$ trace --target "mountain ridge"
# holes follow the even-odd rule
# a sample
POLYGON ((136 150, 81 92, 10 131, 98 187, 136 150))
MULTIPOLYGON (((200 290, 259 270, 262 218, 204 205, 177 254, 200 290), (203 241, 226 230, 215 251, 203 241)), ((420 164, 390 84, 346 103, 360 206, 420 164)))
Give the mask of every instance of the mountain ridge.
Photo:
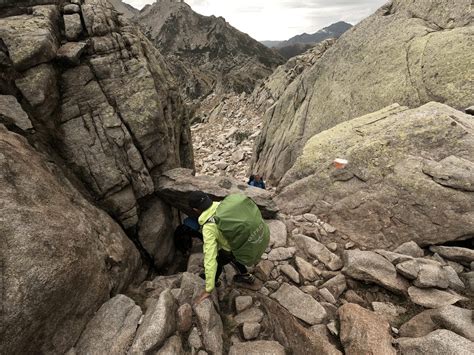
MULTIPOLYGON (((207 16, 196 13, 186 2, 158 0, 154 3, 146 6, 133 17, 132 21, 139 25, 146 36, 167 58, 174 76, 180 80, 182 94, 191 101, 203 98, 213 93, 221 94, 234 92, 239 93, 245 92, 251 93, 258 81, 269 76, 276 67, 284 62, 284 58, 275 51, 266 47, 261 43, 230 25, 223 17, 207 16)), ((122 11, 114 5, 118 12, 122 11)))
POLYGON ((353 25, 344 21, 339 21, 330 25, 319 30, 312 34, 304 33, 294 36, 287 40, 283 40, 279 41, 278 40, 262 41, 260 42, 270 48, 280 48, 292 45, 299 44, 313 44, 318 43, 324 40, 332 37, 337 38, 341 36, 346 31, 353 27, 353 25))

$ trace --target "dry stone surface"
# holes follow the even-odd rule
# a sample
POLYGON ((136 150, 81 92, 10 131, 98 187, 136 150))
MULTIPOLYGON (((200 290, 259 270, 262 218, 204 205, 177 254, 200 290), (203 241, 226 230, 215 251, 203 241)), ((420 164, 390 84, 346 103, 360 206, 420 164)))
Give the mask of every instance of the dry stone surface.
POLYGON ((10 95, 0 95, 0 105, 2 108, 0 112, 0 122, 7 126, 13 125, 23 130, 27 130, 33 128, 31 122, 26 113, 22 108, 15 97, 10 95))
POLYGON ((240 324, 249 323, 259 323, 263 320, 264 314, 260 309, 256 307, 252 307, 239 313, 234 319, 235 322, 240 325, 240 324))
POLYGON ((455 247, 433 246, 431 246, 430 249, 433 252, 437 253, 443 257, 450 260, 455 261, 466 263, 468 264, 474 261, 474 250, 465 248, 455 247))
POLYGON ((59 17, 59 12, 56 6, 38 6, 31 9, 33 13, 3 18, 0 22, 0 35, 8 49, 10 58, 16 70, 24 70, 49 61, 53 59, 59 46, 59 33, 58 29, 59 17))
POLYGON ((387 260, 381 256, 373 252, 367 251, 351 251, 344 251, 344 269, 341 271, 346 275, 358 280, 372 282, 377 284, 393 292, 403 294, 407 293, 408 285, 407 281, 398 276, 395 267, 387 260))
POLYGON ((276 300, 291 313, 296 317, 311 325, 319 324, 326 318, 326 312, 322 306, 312 297, 299 290, 297 287, 284 283, 277 291, 270 296, 276 300))
POLYGON ((338 270, 343 267, 343 263, 341 259, 335 254, 331 252, 321 243, 309 237, 303 235, 299 235, 295 237, 296 242, 300 248, 302 250, 310 256, 316 258, 325 265, 331 270, 338 270))
POLYGON ((195 312, 197 316, 202 335, 204 346, 208 352, 218 355, 223 353, 223 333, 224 332, 222 320, 215 308, 213 302, 209 299, 207 299, 194 307, 195 312))
POLYGON ((468 355, 474 353, 474 342, 470 341, 464 337, 460 336, 453 332, 448 330, 443 329, 434 331, 424 337, 416 338, 401 338, 397 340, 398 347, 399 347, 402 354, 425 354, 427 353, 435 355, 458 355, 462 354, 468 355))
POLYGON ((0 193, 2 204, 0 219, 1 246, 3 266, 3 282, 2 313, 0 353, 16 353, 49 352, 64 353, 76 342, 86 324, 103 303, 129 285, 140 264, 138 251, 119 226, 106 213, 91 205, 72 185, 57 166, 33 149, 23 137, 8 131, 0 124, 0 193))
POLYGON ((474 342, 474 325, 473 310, 465 309, 450 305, 449 305, 439 309, 431 317, 432 321, 440 328, 448 329, 474 342))
POLYGON ((396 350, 392 347, 392 337, 390 331, 390 327, 387 321, 374 313, 363 308, 359 305, 348 303, 339 308, 338 312, 340 324, 340 338, 345 350, 345 354, 349 355, 353 355, 365 353, 378 354, 396 354, 396 350))
POLYGON ((413 241, 408 242, 404 243, 395 249, 394 252, 397 253, 411 256, 416 258, 417 257, 423 257, 424 255, 423 249, 422 249, 413 241))
POLYGON ((129 347, 132 342, 142 314, 140 307, 136 305, 134 301, 123 295, 117 295, 102 305, 83 331, 79 340, 75 346, 75 352, 78 354, 99 354, 103 353, 118 354, 123 354, 127 353, 129 347))
POLYGON ((268 220, 267 223, 270 229, 270 241, 269 246, 275 248, 281 247, 285 247, 287 243, 287 230, 286 226, 282 221, 276 220, 268 220))
POLYGON ((466 298, 452 291, 446 291, 432 288, 424 289, 418 288, 413 286, 408 289, 408 293, 412 302, 427 308, 439 308, 445 306, 454 304, 462 300, 467 300, 466 298))
POLYGON ((176 336, 171 336, 165 343, 161 349, 157 352, 156 351, 156 355, 180 355, 184 353, 182 345, 182 342, 180 337, 175 335, 176 336))
POLYGON ((242 312, 253 305, 253 301, 251 296, 239 296, 235 298, 235 306, 237 313, 241 313, 242 312))
POLYGON ((413 240, 420 246, 439 244, 458 239, 466 239, 474 230, 471 205, 474 205, 474 195, 463 186, 470 183, 474 152, 472 141, 473 124, 472 117, 440 103, 432 102, 411 110, 395 105, 375 113, 353 119, 316 135, 307 142, 302 154, 292 168, 286 173, 279 186, 280 191, 275 200, 283 213, 294 214, 310 211, 315 214, 327 216, 329 223, 359 245, 371 249, 379 248, 389 249, 413 240), (334 169, 333 160, 341 157, 348 159, 350 163, 343 169, 334 169), (441 180, 430 168, 435 163, 444 168, 441 180), (451 157, 456 157, 460 160, 454 165, 451 157), (431 208, 435 200, 437 209, 431 208))
POLYGON ((136 335, 130 350, 130 354, 138 354, 149 351, 156 348, 160 348, 165 342, 167 338, 173 334, 176 330, 176 318, 177 304, 170 290, 165 290, 160 296, 158 300, 153 302, 152 306, 148 309, 140 326, 137 331, 136 335))
POLYGON ((204 192, 216 200, 221 200, 229 194, 234 193, 244 194, 252 199, 259 207, 264 218, 274 218, 278 211, 270 193, 264 190, 248 186, 233 178, 204 176, 194 176, 191 169, 178 168, 163 173, 159 178, 157 184, 157 192, 164 201, 192 216, 192 210, 188 207, 187 198, 192 191, 199 190, 204 192))
MULTIPOLYGON (((263 117, 265 124, 255 147, 252 169, 260 171, 274 184, 280 180, 296 161, 308 139, 340 123, 381 109, 394 103, 414 108, 435 100, 462 110, 472 105, 472 90, 466 83, 466 68, 471 68, 469 45, 473 29, 469 0, 451 1, 445 0, 434 3, 430 0, 413 1, 395 0, 382 7, 372 15, 359 23, 341 37, 311 67, 289 85, 285 85, 285 91, 263 117)), ((332 150, 327 159, 343 158, 338 150, 332 150)), ((367 142, 374 142, 363 134, 367 142)), ((329 164, 315 164, 325 168, 329 164)), ((347 152, 346 146, 340 150, 347 152)), ((314 186, 315 192, 321 188, 314 186)), ((356 147, 352 141, 349 146, 356 147)))
POLYGON ((258 355, 264 354, 281 355, 285 355, 286 353, 284 347, 275 341, 265 341, 261 340, 259 341, 247 342, 235 344, 231 347, 229 351, 229 355, 239 355, 243 354, 258 355))
POLYGON ((433 322, 432 317, 439 311, 436 309, 428 309, 418 314, 413 317, 408 321, 401 326, 399 330, 399 335, 402 337, 409 337, 418 338, 427 335, 439 327, 433 322))

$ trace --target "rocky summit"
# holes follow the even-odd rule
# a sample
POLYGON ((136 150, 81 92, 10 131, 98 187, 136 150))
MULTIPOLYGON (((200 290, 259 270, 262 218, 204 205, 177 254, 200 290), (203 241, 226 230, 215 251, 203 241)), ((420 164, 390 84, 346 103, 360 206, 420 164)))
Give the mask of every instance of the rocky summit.
POLYGON ((182 1, 158 0, 152 5, 144 9, 135 17, 135 21, 142 27, 145 33, 167 58, 176 77, 183 82, 183 94, 190 99, 202 99, 212 93, 250 93, 258 80, 266 78, 280 64, 284 62, 283 58, 275 51, 269 49, 246 34, 239 31, 226 22, 224 18, 212 16, 204 16, 194 12, 190 6, 182 1))
POLYGON ((473 24, 470 0, 415 1, 393 0, 337 38, 328 38, 285 62, 277 53, 229 25, 224 18, 198 15, 185 1, 159 0, 139 10, 120 0, 0 0, 0 354, 199 354, 382 354, 421 355, 474 354, 474 110, 472 49, 473 24), (212 246, 219 243, 206 226, 220 219, 209 220, 191 242, 177 238, 185 218, 196 214, 187 199, 198 189, 217 202, 232 194, 242 194, 254 201, 269 231, 269 242, 260 258, 247 269, 255 278, 239 275, 234 262, 224 265, 213 290, 203 299, 212 246), (249 175, 263 175, 266 189, 248 185, 249 175))

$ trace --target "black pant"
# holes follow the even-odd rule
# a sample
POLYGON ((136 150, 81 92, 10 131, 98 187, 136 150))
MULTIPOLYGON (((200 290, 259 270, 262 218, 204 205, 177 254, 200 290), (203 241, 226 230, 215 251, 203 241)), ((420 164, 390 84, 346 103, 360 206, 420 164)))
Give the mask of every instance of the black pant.
POLYGON ((248 272, 246 266, 240 263, 236 260, 234 255, 230 252, 222 249, 218 251, 217 261, 218 265, 217 268, 215 280, 217 281, 221 274, 224 266, 225 265, 229 264, 229 263, 233 265, 236 270, 241 274, 245 274, 248 272))

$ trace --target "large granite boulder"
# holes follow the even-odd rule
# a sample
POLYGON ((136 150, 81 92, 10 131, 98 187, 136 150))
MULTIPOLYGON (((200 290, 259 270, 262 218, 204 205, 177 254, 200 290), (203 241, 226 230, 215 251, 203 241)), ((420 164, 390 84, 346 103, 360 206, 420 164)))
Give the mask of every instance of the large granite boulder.
POLYGON ((55 165, 33 150, 24 138, 8 131, 0 124, 0 196, 1 206, 0 222, 2 273, 2 295, 1 304, 2 312, 0 353, 64 353, 76 342, 83 328, 102 304, 129 284, 139 265, 139 253, 118 225, 104 212, 94 207, 76 190, 55 165))
POLYGON ((449 330, 443 329, 439 330, 436 330, 425 336, 417 338, 400 338, 396 340, 401 354, 420 355, 429 353, 431 355, 458 355, 462 354, 468 355, 474 353, 474 342, 471 341, 449 330))
POLYGON ((350 355, 363 354, 374 354, 395 355, 396 351, 392 345, 392 338, 389 323, 382 317, 356 304, 348 303, 339 308, 338 312, 340 323, 340 338, 345 350, 345 354, 350 355))
POLYGON ((18 70, 23 70, 54 59, 59 46, 59 22, 60 16, 57 6, 48 5, 50 6, 34 6, 29 14, 21 14, 0 19, 0 35, 8 49, 9 55, 14 67, 18 70))
POLYGON ((383 287, 391 291, 399 294, 406 295, 409 285, 407 281, 398 275, 395 267, 385 258, 375 253, 370 251, 349 250, 344 252, 344 267, 342 271, 345 275, 361 281, 374 283, 383 287))
POLYGON ((212 300, 208 298, 199 304, 194 306, 194 310, 200 327, 204 345, 207 351, 212 354, 219 355, 223 354, 223 341, 224 327, 220 316, 216 309, 212 300))
POLYGON ((137 226, 142 211, 147 211, 140 203, 155 192, 153 178, 165 171, 179 166, 194 167, 189 125, 190 111, 178 93, 177 85, 161 55, 137 28, 116 11, 107 0, 85 0, 63 9, 61 1, 49 1, 50 5, 27 7, 40 1, 25 1, 25 6, 17 6, 0 18, 0 36, 2 40, 2 55, 6 55, 8 60, 7 75, 0 77, 2 91, 15 94, 31 116, 32 123, 42 141, 48 142, 86 186, 98 203, 127 229, 137 226), (80 43, 66 42, 78 36, 82 39, 80 43), (65 44, 58 50, 60 42, 65 44), (67 14, 60 16, 61 10, 67 14))
POLYGON ((166 339, 172 335, 177 329, 176 319, 177 305, 176 301, 171 293, 172 292, 168 289, 162 292, 158 300, 154 300, 152 304, 148 309, 137 331, 134 339, 129 351, 130 354, 141 354, 158 349, 165 343, 166 339))
POLYGON ((474 261, 474 250, 472 249, 458 247, 436 246, 431 246, 430 249, 433 253, 437 253, 446 259, 467 264, 468 265, 474 261))
MULTIPOLYGON (((303 326, 296 318, 291 316, 288 310, 282 306, 276 301, 257 292, 258 299, 264 308, 267 317, 268 317, 266 329, 267 332, 272 332, 274 339, 284 346, 290 353, 297 354, 302 354, 306 353, 313 354, 338 355, 342 354, 328 339, 326 336, 318 334, 303 326)), ((323 323, 320 326, 326 327, 323 323)))
POLYGON ((318 302, 311 296, 305 293, 296 287, 285 283, 284 282, 277 291, 270 296, 279 302, 278 303, 288 310, 291 314, 309 324, 313 325, 321 323, 325 320, 327 313, 321 304, 318 302))
POLYGON ((77 355, 98 354, 126 354, 137 330, 138 324, 142 316, 142 312, 139 306, 137 306, 133 300, 123 295, 117 295, 102 305, 92 319, 87 325, 74 349, 77 355))
POLYGON ((474 197, 473 191, 474 122, 470 116, 440 103, 430 103, 418 108, 410 110, 394 105, 372 114, 357 118, 316 135, 307 142, 303 153, 291 170, 286 174, 281 184, 282 189, 275 199, 283 213, 293 214, 308 212, 326 216, 330 224, 359 244, 369 248, 384 248, 395 247, 407 241, 413 241, 422 246, 467 238, 474 234, 474 197), (336 169, 332 163, 335 158, 346 158, 350 163, 343 169, 336 169))
POLYGON ((473 32, 470 0, 449 1, 445 0, 434 2, 430 0, 393 0, 341 36, 312 67, 290 84, 277 102, 265 114, 263 131, 255 146, 252 171, 258 171, 273 183, 277 183, 294 163, 308 139, 314 135, 340 123, 380 109, 396 102, 411 107, 417 107, 431 101, 440 101, 461 110, 472 105, 472 90, 466 70, 472 69, 470 43, 473 32))
POLYGON ((23 131, 33 128, 28 116, 23 110, 15 97, 10 95, 0 95, 0 105, 2 108, 0 111, 0 123, 4 124, 9 128, 15 126, 23 131))
POLYGON ((158 269, 169 263, 173 260, 174 252, 174 244, 172 236, 174 230, 172 222, 173 218, 170 207, 159 199, 155 197, 147 201, 141 202, 142 210, 138 225, 138 238, 140 243, 152 258, 155 266, 158 269))
POLYGON ((231 193, 239 193, 244 194, 252 199, 259 207, 264 218, 274 218, 278 211, 274 202, 273 202, 271 193, 265 190, 251 187, 244 183, 228 177, 208 176, 194 176, 190 169, 178 168, 166 172, 161 175, 157 181, 157 192, 162 199, 169 204, 188 214, 193 214, 188 205, 188 195, 193 191, 200 190, 206 193, 214 200, 221 200, 231 193))

